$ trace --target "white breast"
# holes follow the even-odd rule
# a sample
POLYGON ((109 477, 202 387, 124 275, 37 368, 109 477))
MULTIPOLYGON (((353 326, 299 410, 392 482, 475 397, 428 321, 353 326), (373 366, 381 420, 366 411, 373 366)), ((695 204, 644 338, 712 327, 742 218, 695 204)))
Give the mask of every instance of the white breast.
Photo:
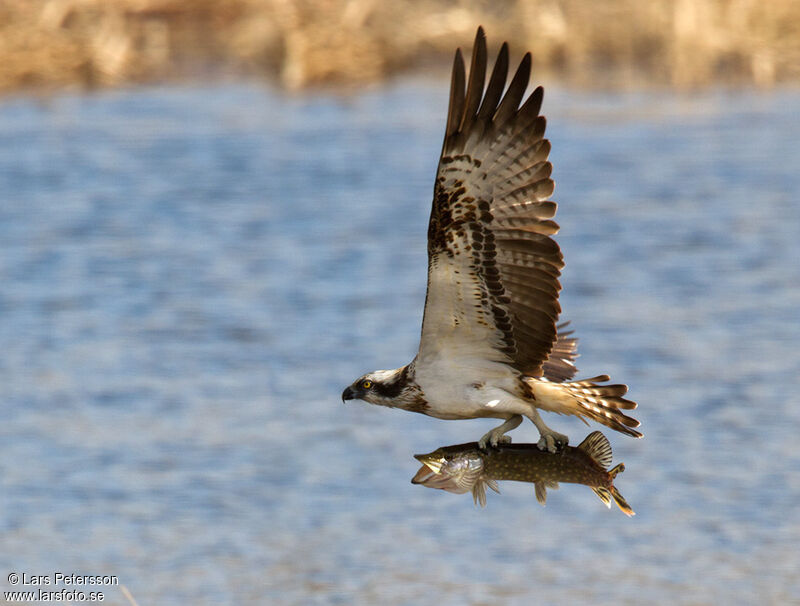
POLYGON ((441 419, 459 419, 485 417, 493 417, 506 418, 508 402, 518 400, 511 395, 517 386, 516 373, 505 364, 490 362, 483 360, 471 360, 467 364, 463 358, 454 363, 444 358, 439 358, 432 360, 427 360, 428 364, 416 365, 415 379, 422 390, 429 407, 427 414, 441 419))

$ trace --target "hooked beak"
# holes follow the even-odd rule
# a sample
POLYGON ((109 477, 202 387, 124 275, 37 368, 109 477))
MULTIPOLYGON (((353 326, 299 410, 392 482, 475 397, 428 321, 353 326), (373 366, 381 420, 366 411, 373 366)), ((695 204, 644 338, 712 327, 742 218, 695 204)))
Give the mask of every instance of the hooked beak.
POLYGON ((356 395, 353 389, 349 386, 345 388, 342 394, 342 400, 344 404, 347 400, 351 400, 356 399, 356 395))

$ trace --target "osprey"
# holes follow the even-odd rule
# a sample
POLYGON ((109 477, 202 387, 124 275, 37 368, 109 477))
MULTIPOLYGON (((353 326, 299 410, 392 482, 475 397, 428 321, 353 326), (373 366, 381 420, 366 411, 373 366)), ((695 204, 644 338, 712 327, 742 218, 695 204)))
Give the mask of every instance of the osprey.
POLYGON ((564 264, 559 245, 551 238, 559 229, 552 219, 558 206, 547 198, 553 193, 549 141, 544 138, 546 119, 539 115, 544 90, 539 86, 523 101, 532 67, 530 52, 524 56, 507 89, 508 47, 504 42, 486 86, 487 52, 483 28, 477 29, 468 82, 460 49, 456 50, 444 141, 436 178, 428 232, 428 282, 419 350, 412 363, 393 370, 380 370, 365 374, 344 390, 342 400, 360 399, 372 404, 405 409, 442 419, 497 418, 505 421, 478 441, 482 449, 511 441, 505 434, 529 417, 540 432, 539 448, 555 452, 568 444, 568 437, 549 428, 540 417, 539 409, 591 419, 630 436, 639 437, 638 422, 621 411, 636 408, 636 403, 623 398, 628 386, 608 383, 607 374, 574 382, 577 340, 559 324, 559 274, 564 264))

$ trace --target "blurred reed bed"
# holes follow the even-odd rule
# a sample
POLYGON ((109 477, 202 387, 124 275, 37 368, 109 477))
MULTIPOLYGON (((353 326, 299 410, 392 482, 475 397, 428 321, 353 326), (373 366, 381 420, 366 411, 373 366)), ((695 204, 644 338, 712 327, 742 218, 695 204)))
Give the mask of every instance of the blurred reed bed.
POLYGON ((264 74, 276 78, 290 90, 322 85, 359 84, 375 81, 402 70, 448 62, 456 45, 470 47, 477 24, 485 25, 491 46, 508 39, 514 51, 532 50, 536 68, 577 83, 609 85, 646 82, 692 88, 713 83, 752 83, 763 86, 800 81, 800 3, 796 0, 613 0, 519 0, 511 2, 423 0, 101 0, 0 0, 0 91, 75 86, 95 87, 223 73, 264 74))

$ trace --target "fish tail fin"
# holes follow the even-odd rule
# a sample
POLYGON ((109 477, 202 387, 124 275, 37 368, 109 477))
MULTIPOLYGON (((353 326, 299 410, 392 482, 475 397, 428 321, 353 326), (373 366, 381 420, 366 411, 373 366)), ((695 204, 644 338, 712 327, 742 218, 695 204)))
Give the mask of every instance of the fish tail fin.
MULTIPOLYGON (((627 502, 618 490, 612 485, 609 489, 614 500, 617 505, 626 515, 631 516, 635 515, 634 511, 627 502)), ((611 469, 608 472, 612 480, 620 473, 622 473, 625 469, 624 463, 619 463, 611 469)))
POLYGON ((609 490, 615 502, 620 509, 623 513, 630 517, 635 515, 634 511, 627 502, 621 494, 615 487, 611 486, 609 490))
POLYGON ((641 439, 642 433, 633 428, 640 426, 639 421, 623 413, 622 410, 631 410, 637 407, 636 402, 621 397, 627 393, 627 386, 623 384, 614 384, 604 385, 598 384, 611 380, 606 374, 579 381, 563 383, 561 385, 571 395, 574 402, 569 412, 580 417, 586 417, 617 431, 641 439))
MULTIPOLYGON (((611 462, 612 458, 611 447, 606 437, 600 431, 594 431, 577 447, 582 450, 605 470, 611 462)), ((613 500, 622 511, 630 517, 636 514, 621 494, 612 484, 608 488, 597 486, 590 487, 609 509, 613 500)), ((617 475, 625 470, 625 463, 619 463, 607 472, 612 481, 617 475)))
POLYGON ((609 509, 611 505, 612 495, 611 490, 601 487, 591 487, 593 491, 603 502, 609 509))

